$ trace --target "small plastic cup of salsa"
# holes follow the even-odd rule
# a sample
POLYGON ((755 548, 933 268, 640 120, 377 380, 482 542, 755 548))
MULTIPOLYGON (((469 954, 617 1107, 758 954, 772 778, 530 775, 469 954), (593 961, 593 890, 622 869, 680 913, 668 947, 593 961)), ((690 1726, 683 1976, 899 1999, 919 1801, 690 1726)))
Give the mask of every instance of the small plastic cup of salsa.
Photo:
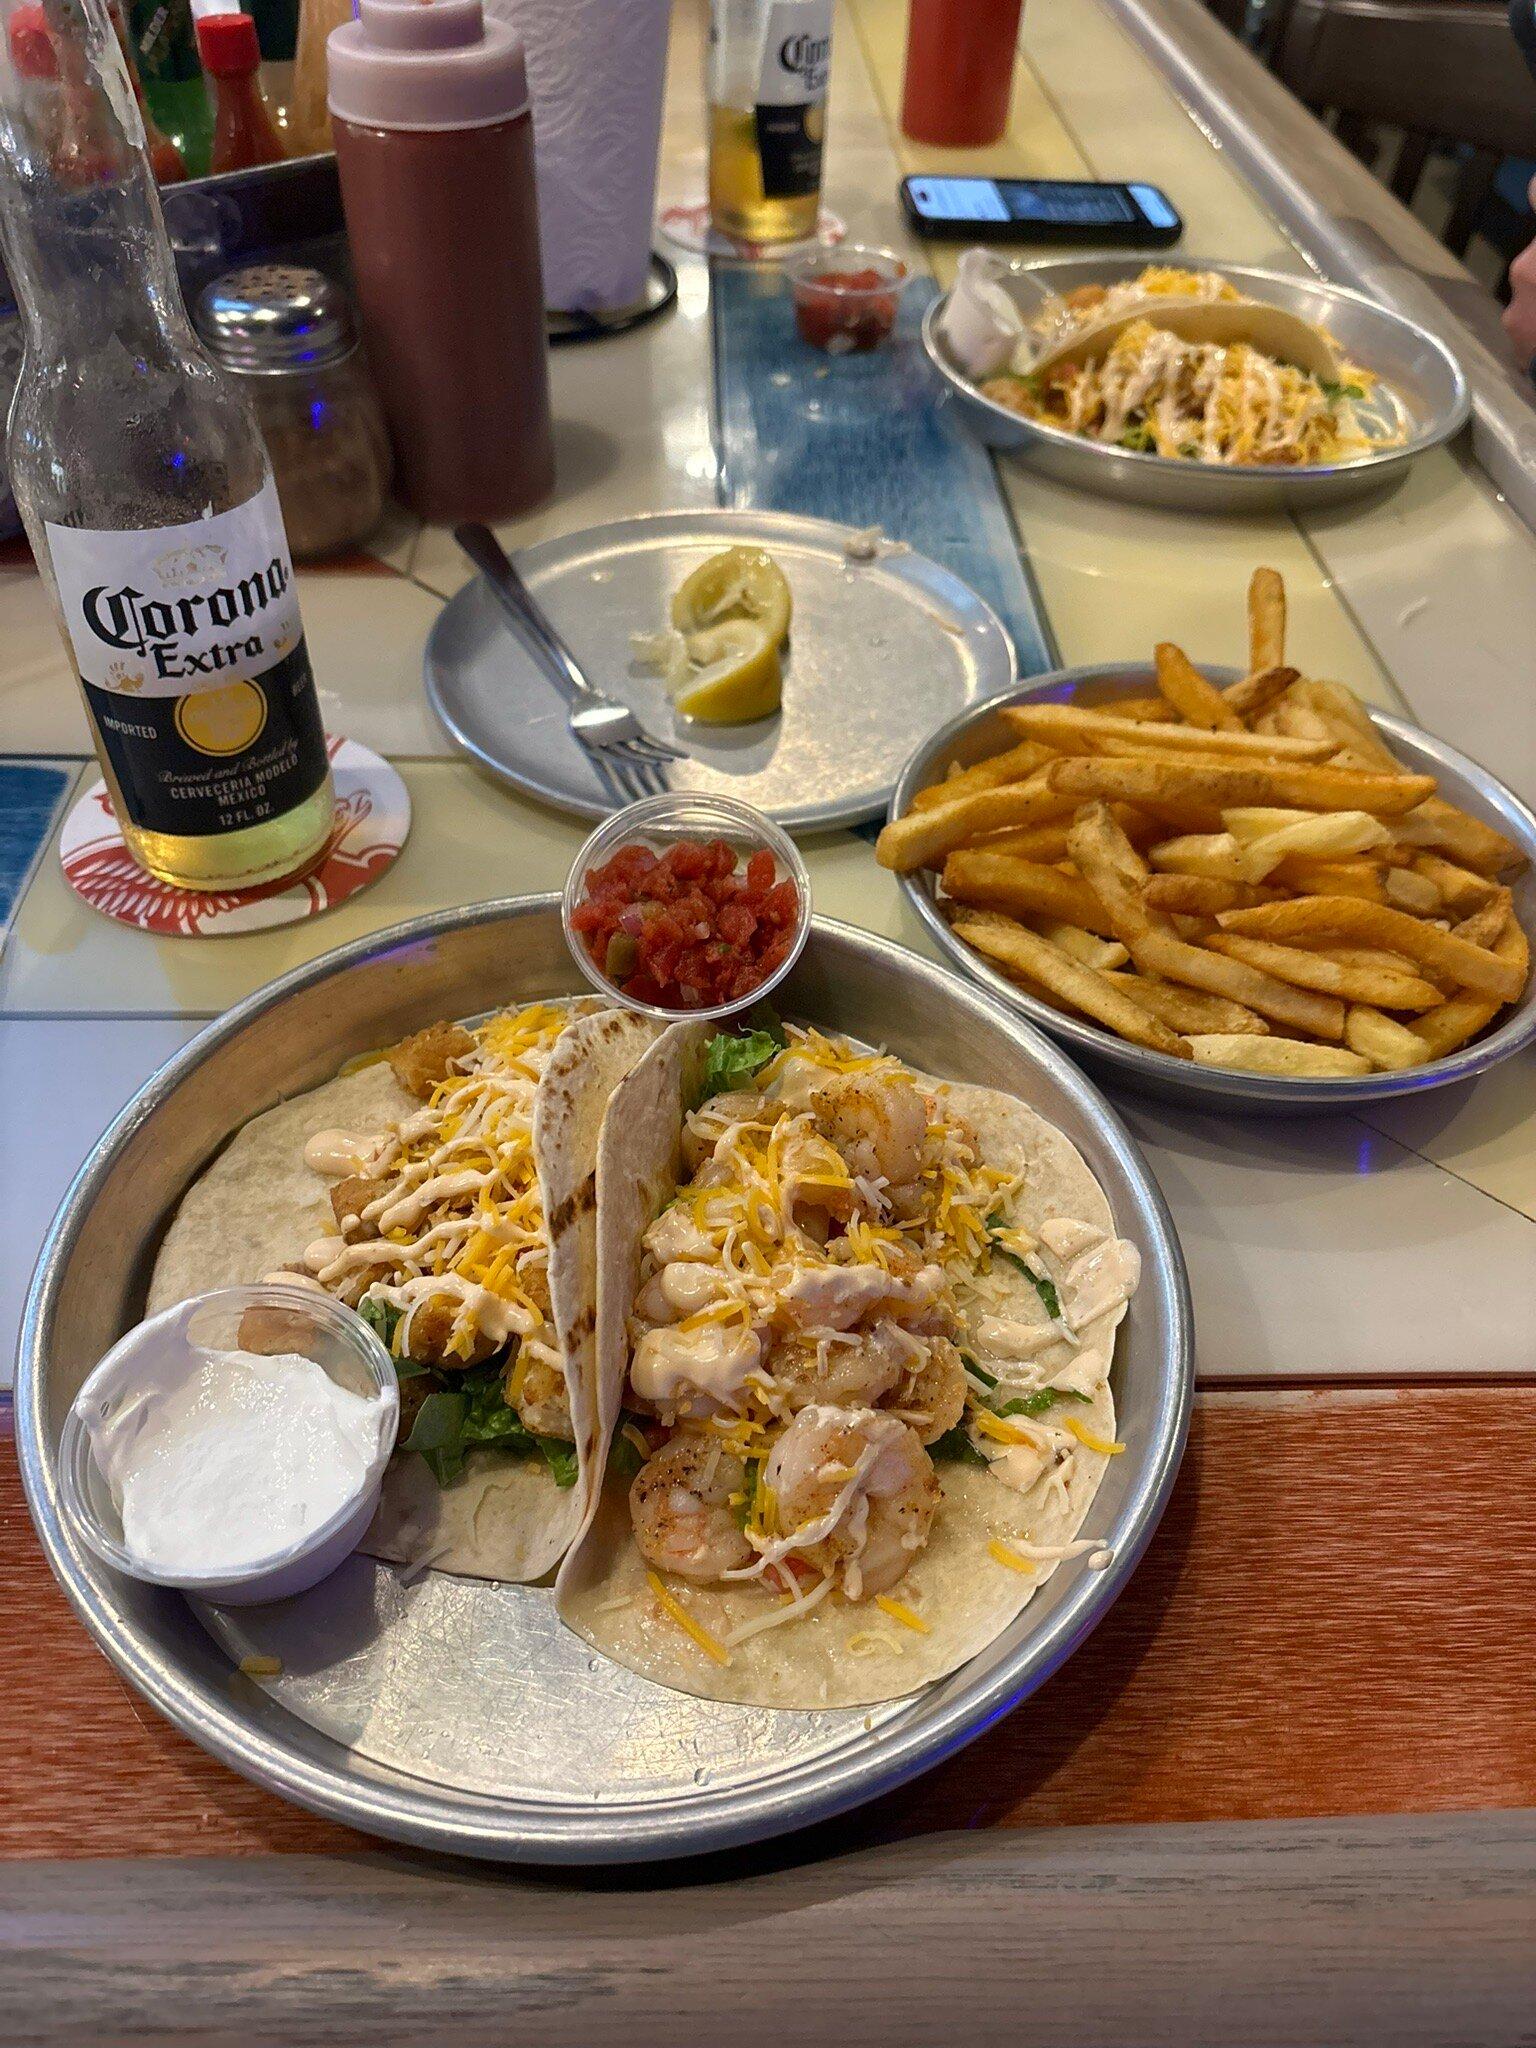
POLYGON ((895 326, 901 293, 910 281, 908 266, 894 251, 871 245, 847 244, 817 249, 789 264, 796 327, 804 342, 835 355, 869 351, 883 345, 895 326))
POLYGON ((561 909, 565 933, 573 957, 592 986, 633 1010, 664 1019, 715 1020, 749 1008, 770 993, 792 969, 810 933, 811 907, 809 875, 795 844, 768 818, 736 799, 697 792, 670 792, 629 806, 602 823, 578 853, 567 880, 561 909))

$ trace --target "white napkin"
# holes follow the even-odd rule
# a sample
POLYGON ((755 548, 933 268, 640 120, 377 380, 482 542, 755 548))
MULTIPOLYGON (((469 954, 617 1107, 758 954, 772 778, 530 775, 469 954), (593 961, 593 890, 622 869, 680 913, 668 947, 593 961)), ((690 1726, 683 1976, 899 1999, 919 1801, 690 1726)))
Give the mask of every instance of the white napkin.
POLYGON ((643 295, 651 248, 671 0, 485 0, 524 42, 533 114, 545 301, 551 309, 595 311, 629 306, 643 295))
POLYGON ((1000 281, 1004 266, 993 253, 979 248, 966 251, 959 260, 956 282, 949 295, 940 322, 940 331, 956 362, 972 379, 986 377, 1008 365, 1024 332, 1024 322, 1017 305, 1000 281))

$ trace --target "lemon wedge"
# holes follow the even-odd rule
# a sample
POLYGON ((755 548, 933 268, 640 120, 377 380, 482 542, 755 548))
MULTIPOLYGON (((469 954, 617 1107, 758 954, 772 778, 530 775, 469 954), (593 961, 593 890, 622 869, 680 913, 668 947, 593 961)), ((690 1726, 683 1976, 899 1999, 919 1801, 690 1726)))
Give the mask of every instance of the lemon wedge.
POLYGON ((672 597, 671 618, 674 628, 692 635, 727 622, 742 620, 760 624, 774 648, 786 641, 792 617, 792 599, 789 585, 780 567, 766 551, 737 545, 707 559, 688 576, 672 597))
POLYGON ((689 653, 696 670, 674 696, 675 707, 682 715, 708 723, 735 724, 770 716, 781 707, 782 683, 778 646, 762 623, 738 617, 689 635, 689 653))

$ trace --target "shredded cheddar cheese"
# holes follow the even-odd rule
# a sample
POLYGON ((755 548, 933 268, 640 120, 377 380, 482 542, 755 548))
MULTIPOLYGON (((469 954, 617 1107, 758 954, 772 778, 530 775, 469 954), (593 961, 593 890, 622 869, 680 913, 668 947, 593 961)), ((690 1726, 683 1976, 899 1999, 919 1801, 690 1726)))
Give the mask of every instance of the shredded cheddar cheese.
POLYGON ((722 1667, 729 1666, 732 1660, 729 1651, 706 1629, 691 1616, 683 1605, 668 1590, 654 1571, 647 1571, 647 1582, 656 1600, 663 1610, 696 1644, 705 1654, 722 1667))

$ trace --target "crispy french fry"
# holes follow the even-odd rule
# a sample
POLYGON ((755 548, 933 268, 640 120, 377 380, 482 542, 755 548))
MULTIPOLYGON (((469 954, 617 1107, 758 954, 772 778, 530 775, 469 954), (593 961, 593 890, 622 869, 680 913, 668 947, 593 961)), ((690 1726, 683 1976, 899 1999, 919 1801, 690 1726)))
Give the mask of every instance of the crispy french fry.
POLYGON ((1147 872, 1104 803, 1084 805, 1075 815, 1069 836, 1069 850, 1083 880, 1098 901, 1113 935, 1130 947, 1132 936, 1142 933, 1160 914, 1146 905, 1142 891, 1147 872))
POLYGON ((915 811, 933 808, 979 791, 1024 781, 1033 771, 1052 758, 1052 749, 1033 741, 1024 741, 956 772, 916 793, 911 808, 915 811))
POLYGON ((1353 691, 1336 682, 1307 678, 1298 682, 1290 693, 1291 700, 1319 716, 1339 740, 1369 764, 1386 772, 1402 772, 1402 765, 1383 739, 1365 707, 1353 691))
POLYGON ((1506 921, 1513 915, 1513 899, 1509 888, 1500 887, 1491 899, 1453 926, 1454 936, 1471 944, 1492 948, 1505 930, 1506 921))
POLYGON ((1036 917, 1032 926, 1040 935, 1084 965, 1105 973, 1123 967, 1129 958, 1127 950, 1120 941, 1101 938, 1080 925, 1051 918, 1036 917))
POLYGON ((978 792, 887 823, 876 842, 876 856, 881 866, 901 873, 932 864, 936 858, 992 832, 1037 824, 1060 816, 1074 807, 1077 800, 1071 792, 1054 790, 1046 779, 1054 770, 1049 766, 1037 770, 1026 782, 978 792))
POLYGON ((1120 933, 1140 970, 1226 997, 1288 1028, 1335 1042, 1342 1037, 1344 1006, 1338 999, 1297 988, 1244 963, 1149 928, 1134 934, 1120 933))
POLYGON ((1433 882, 1447 911, 1455 917, 1464 917, 1495 899, 1499 893, 1499 885, 1487 877, 1426 851, 1414 854, 1411 861, 1413 870, 1433 882))
POLYGON ((1301 934, 1321 934, 1335 940, 1381 945, 1427 967, 1450 975, 1463 987, 1513 1002, 1524 988, 1524 972, 1488 950, 1394 908, 1342 897, 1308 897, 1219 914, 1222 928, 1241 935, 1287 942, 1301 934))
POLYGON ((1275 744, 1282 739, 1307 742, 1326 747, 1330 753, 1338 753, 1339 741, 1320 716, 1305 706, 1295 703, 1289 693, 1274 706, 1274 735, 1270 744, 1275 744))
POLYGON ((1150 906, 1165 912, 1214 916, 1217 912, 1280 899, 1285 892, 1245 883, 1189 874, 1163 873, 1153 875, 1144 886, 1144 901, 1150 906))
POLYGON ((1357 853, 1389 841, 1388 827, 1365 811, 1312 812, 1262 807, 1235 807, 1223 814, 1223 822, 1239 843, 1243 868, 1249 881, 1259 882, 1290 855, 1334 857, 1357 853))
POLYGON ((1188 724, 1212 730, 1244 731, 1242 719, 1226 702, 1221 692, 1198 671, 1179 647, 1166 641, 1155 648, 1156 673, 1160 692, 1188 724))
MULTIPOLYGON (((973 842, 975 849, 1010 855, 1049 865, 1066 858, 1070 814, 1041 824, 990 834, 973 842)), ((935 856, 932 866, 941 867, 947 855, 935 856)))
POLYGON ((1155 844, 1148 850, 1147 858, 1152 868, 1168 873, 1202 877, 1218 881, 1243 882, 1245 878, 1240 847, 1230 832, 1184 835, 1155 844))
POLYGON ((1278 805, 1329 811, 1365 810, 1375 816, 1397 816, 1420 804, 1433 788, 1432 777, 1397 775, 1306 763, 1271 763, 1262 766, 1221 762, 1190 764, 1170 760, 1068 757, 1037 771, 1054 792, 1077 801, 1114 799, 1161 808, 1178 806, 1223 812, 1235 806, 1278 805))
POLYGON ((1432 880, 1410 867, 1389 867, 1383 877, 1384 894, 1387 903, 1421 917, 1437 916, 1441 911, 1442 905, 1439 889, 1432 880))
POLYGON ((1371 1072, 1369 1060, 1342 1047, 1324 1046, 1271 1034, 1261 1037, 1215 1034, 1191 1036, 1187 1041, 1197 1063, 1286 1078, 1347 1078, 1371 1072))
POLYGON ((1216 933, 1206 942, 1210 948, 1297 986, 1337 996, 1346 1001, 1394 1009, 1428 1011, 1442 1001, 1442 991, 1418 975, 1342 963, 1319 953, 1228 933, 1216 933))
POLYGON ((1373 1067, 1383 1070, 1398 1070, 1423 1063, 1427 1057, 1424 1041, 1409 1028, 1385 1015, 1378 1009, 1364 1005, 1354 1005, 1346 1012, 1345 1041, 1349 1048, 1369 1060, 1373 1067))
POLYGON ((1326 732, 1322 737, 1270 739, 1242 728, 1213 730, 1186 724, 1166 724, 1124 719, 1110 713, 1069 704, 1042 703, 1009 707, 1001 714, 1014 730, 1061 753, 1090 753, 1096 743, 1118 742, 1135 749, 1261 761, 1272 758, 1318 762, 1336 751, 1336 744, 1326 732))
POLYGON ((1386 901, 1381 870, 1369 859, 1319 859, 1308 855, 1289 855, 1271 872, 1270 881, 1302 895, 1349 895, 1375 902, 1386 901))
POLYGON ((1254 671, 1225 688, 1223 695, 1228 707, 1249 723, 1264 715, 1291 687, 1298 679, 1297 670, 1282 665, 1254 671))
POLYGON ((1283 579, 1277 570, 1262 565, 1254 571, 1250 579, 1247 595, 1250 670, 1255 672, 1275 668, 1283 662, 1286 624, 1286 603, 1283 579))
POLYGON ((1093 891, 1083 881, 1056 868, 979 848, 955 850, 946 861, 941 878, 945 892, 958 901, 1004 912, 1015 917, 1050 916, 1112 937, 1116 935, 1093 891))
POLYGON ((1183 1039, 1123 996, 1108 976, 1085 966, 1020 924, 1007 932, 994 923, 974 924, 962 918, 953 926, 959 936, 988 957, 1040 983, 1080 1011, 1128 1040, 1177 1059, 1191 1057, 1183 1039))
POLYGON ((1177 715, 1169 704, 1161 697, 1149 696, 1137 696, 1109 700, 1097 708, 1111 711, 1118 716, 1142 722, 1162 723, 1174 720, 1177 715))
POLYGON ((1431 795, 1399 817, 1393 829, 1400 843, 1408 846, 1441 848, 1459 863, 1487 876, 1522 871, 1527 864, 1515 843, 1499 831, 1439 797, 1431 795))
MULTIPOLYGON (((1496 1017, 1502 1005, 1495 998, 1457 994, 1434 1009, 1414 1019, 1410 1027, 1425 1043, 1430 1059, 1443 1058, 1478 1035, 1496 1017)), ((1530 953, 1528 940, 1515 918, 1509 917, 1493 951, 1524 978, 1529 969, 1530 953)))
POLYGON ((1295 942, 1343 965, 1382 969, 1386 972, 1420 978, 1442 987, 1455 987, 1449 978, 1433 974, 1402 954, 1381 947, 1315 942, 1299 935, 1295 942))
POLYGON ((1138 972, 1114 973, 1108 976, 1129 1000, 1180 1033, 1225 1033, 1262 1034, 1269 1028, 1261 1017, 1238 1002, 1171 982, 1154 981, 1138 972))

